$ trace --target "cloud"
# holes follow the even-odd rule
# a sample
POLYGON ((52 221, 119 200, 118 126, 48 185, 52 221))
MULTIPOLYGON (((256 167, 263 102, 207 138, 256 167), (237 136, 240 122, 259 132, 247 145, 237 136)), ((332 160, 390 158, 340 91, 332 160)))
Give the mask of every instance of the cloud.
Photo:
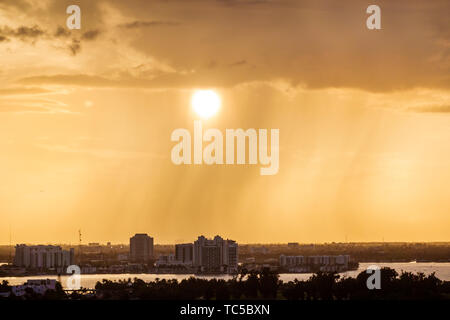
POLYGON ((119 25, 119 27, 129 29, 141 28, 146 27, 171 26, 177 26, 181 24, 177 22, 167 21, 139 21, 137 20, 132 22, 119 25))
POLYGON ((67 114, 65 115, 74 114, 78 114, 66 109, 60 108, 56 108, 51 106, 39 105, 26 105, 26 103, 22 104, 16 103, 6 104, 0 103, 0 113, 28 114, 53 114, 51 115, 59 114, 67 114))
MULTIPOLYGON (((21 26, 16 28, 12 28, 7 26, 0 28, 0 43, 8 41, 13 38, 26 42, 26 41, 30 41, 34 42, 40 39, 51 40, 49 41, 58 40, 62 40, 66 41, 65 39, 72 37, 73 33, 65 27, 59 26, 56 29, 54 33, 45 30, 37 25, 32 26, 21 26)), ((93 29, 82 33, 80 37, 74 36, 69 44, 66 45, 72 55, 77 55, 81 50, 81 45, 82 41, 92 41, 97 39, 102 32, 98 29, 93 29)))
POLYGON ((76 55, 80 52, 81 48, 81 45, 80 40, 74 39, 73 39, 71 43, 68 47, 72 54, 73 55, 75 56, 76 55))
POLYGON ((52 91, 42 88, 34 87, 26 87, 28 88, 20 87, 14 87, 16 88, 12 88, 0 89, 0 96, 19 95, 35 95, 42 94, 51 93, 52 91))
POLYGON ((51 151, 67 153, 76 153, 85 154, 101 158, 129 159, 152 158, 166 159, 167 156, 154 153, 151 152, 133 151, 114 149, 85 147, 62 145, 36 144, 35 146, 46 150, 51 151))
MULTIPOLYGON (((229 0, 216 1, 198 0, 187 3, 183 1, 159 1, 156 9, 150 2, 138 0, 121 1, 117 0, 104 0, 92 1, 78 0, 83 9, 83 30, 79 32, 70 32, 61 27, 55 30, 54 24, 50 27, 45 19, 35 20, 53 32, 40 36, 59 40, 51 46, 67 48, 71 55, 79 55, 85 41, 96 40, 104 33, 108 33, 101 42, 95 42, 96 49, 91 56, 77 65, 80 74, 98 72, 91 75, 120 74, 126 67, 131 74, 134 66, 130 61, 137 58, 136 64, 143 63, 147 60, 162 62, 177 72, 156 78, 134 80, 126 79, 118 81, 128 85, 138 82, 156 87, 203 84, 210 80, 211 85, 226 86, 237 85, 250 81, 273 81, 282 80, 293 85, 316 89, 333 87, 340 88, 356 88, 374 92, 390 92, 420 87, 425 88, 450 89, 449 37, 448 18, 446 14, 450 9, 450 3, 445 0, 426 2, 415 0, 381 1, 383 29, 378 31, 367 30, 365 23, 367 6, 360 1, 352 0, 337 4, 335 0, 285 0, 281 1, 229 0), (129 32, 124 36, 124 30, 134 31, 144 27, 146 32, 129 32), (92 68, 92 61, 103 61, 92 68), (146 20, 147 12, 152 12, 151 19, 146 20)), ((49 16, 60 21, 66 17, 63 4, 54 0, 49 0, 49 16)), ((28 38, 34 34, 30 30, 23 35, 28 38)), ((10 36, 0 33, 5 38, 0 45, 4 44, 10 36)), ((54 68, 52 74, 67 72, 54 68)), ((152 71, 145 75, 151 76, 152 71)))
POLYGON ((436 105, 432 106, 426 106, 410 108, 408 110, 410 111, 424 113, 450 113, 450 105, 436 105))
POLYGON ((16 7, 23 10, 29 9, 32 5, 33 4, 29 2, 31 1, 23 0, 2 0, 0 3, 0 8, 3 7, 3 8, 16 7))
POLYGON ((0 36, 4 37, 17 38, 23 41, 32 40, 36 40, 45 36, 46 36, 46 32, 36 25, 35 25, 31 27, 25 26, 21 26, 17 28, 11 28, 7 26, 0 28, 0 36))
POLYGON ((115 80, 111 80, 100 76, 81 74, 68 75, 58 74, 60 75, 55 75, 45 76, 47 75, 28 77, 20 80, 19 82, 26 84, 38 84, 67 85, 81 86, 96 87, 116 87, 120 86, 120 82, 115 80))
POLYGON ((219 68, 207 69, 189 73, 171 72, 161 73, 151 78, 142 78, 134 77, 124 72, 121 77, 110 78, 106 77, 88 74, 67 74, 43 75, 23 78, 19 80, 19 83, 27 85, 68 85, 86 87, 134 88, 154 88, 158 89, 169 88, 217 87, 231 87, 242 83, 258 81, 258 73, 250 74, 243 68, 235 68, 225 67, 219 68), (224 69, 229 69, 229 72, 224 73, 224 69))
POLYGON ((270 4, 275 3, 269 0, 218 0, 218 2, 224 4, 228 6, 245 6, 258 5, 270 4))
POLYGON ((231 67, 242 66, 248 63, 247 62, 246 60, 239 60, 241 61, 237 61, 229 65, 231 67))
POLYGON ((34 87, 29 88, 9 88, 0 90, 0 112, 7 113, 14 113, 23 114, 27 113, 64 114, 77 114, 80 112, 75 112, 69 109, 66 103, 41 95, 55 92, 40 88, 34 87))
POLYGON ((45 107, 30 107, 14 105, 1 105, 0 103, 0 113, 22 113, 20 114, 27 113, 49 113, 49 109, 45 107))
POLYGON ((41 36, 45 35, 45 31, 44 31, 39 27, 35 25, 35 26, 32 27, 22 26, 16 29, 14 33, 15 36, 21 38, 37 38, 41 36))
POLYGON ((100 30, 91 30, 84 33, 83 34, 81 38, 84 40, 95 40, 100 34, 101 33, 100 30))
POLYGON ((44 98, 39 98, 39 96, 47 94, 56 93, 53 91, 38 87, 12 87, 0 89, 0 113, 15 113, 19 114, 32 113, 41 113, 50 114, 63 113, 65 114, 74 113, 68 110, 66 105, 58 101, 44 98))
MULTIPOLYGON (((70 51, 73 56, 77 55, 81 50, 82 48, 82 40, 88 41, 92 41, 98 38, 101 33, 101 31, 96 29, 97 30, 92 30, 85 32, 82 34, 80 39, 78 38, 73 38, 71 42, 68 46, 69 51, 70 51)), ((57 33, 58 33, 63 37, 69 37, 71 33, 65 33, 61 30, 58 29, 57 33)))
POLYGON ((63 37, 69 37, 71 36, 71 32, 68 29, 61 26, 58 26, 56 31, 54 35, 56 38, 63 37))

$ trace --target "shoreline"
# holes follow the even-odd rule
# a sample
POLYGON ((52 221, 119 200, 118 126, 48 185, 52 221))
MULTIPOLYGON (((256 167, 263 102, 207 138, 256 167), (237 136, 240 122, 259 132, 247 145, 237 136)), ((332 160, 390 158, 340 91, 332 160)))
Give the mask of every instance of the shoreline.
MULTIPOLYGON (((182 276, 206 277, 223 276, 235 276, 240 274, 238 273, 207 273, 201 274, 190 272, 152 272, 130 273, 122 272, 118 273, 108 272, 104 272, 100 273, 97 272, 93 273, 85 273, 82 275, 90 276, 113 275, 151 275, 156 276, 160 275, 163 276, 167 275, 182 276)), ((450 263, 450 261, 404 261, 400 262, 382 261, 373 261, 371 262, 360 262, 359 264, 363 263, 364 264, 407 264, 412 265, 425 263, 428 264, 441 264, 450 263)), ((70 274, 44 273, 26 273, 28 274, 12 275, 0 274, 0 278, 21 278, 34 277, 43 276, 41 277, 50 276, 63 277, 70 276, 70 274)), ((280 275, 290 275, 313 274, 316 272, 289 272, 284 271, 277 273, 280 275)), ((356 271, 360 268, 352 268, 347 270, 336 272, 338 274, 344 274, 350 272, 356 271)))

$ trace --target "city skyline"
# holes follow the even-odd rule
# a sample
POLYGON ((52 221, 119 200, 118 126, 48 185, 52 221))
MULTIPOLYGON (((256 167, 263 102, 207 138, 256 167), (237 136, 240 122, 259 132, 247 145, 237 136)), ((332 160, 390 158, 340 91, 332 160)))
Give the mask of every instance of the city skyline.
MULTIPOLYGON (((296 241, 292 239, 288 241, 272 242, 243 242, 238 239, 236 241, 243 245, 286 245, 292 243, 300 245, 320 245, 336 243, 337 244, 384 244, 382 243, 389 244, 401 243, 410 244, 448 244, 450 241, 441 240, 431 241, 392 241, 384 239, 369 241, 358 241, 344 240, 316 242, 306 241, 296 241)), ((77 241, 69 242, 60 242, 56 241, 44 242, 11 242, 11 248, 21 244, 30 245, 50 245, 61 246, 59 245, 77 247, 81 244, 77 241)), ((82 246, 96 245, 105 246, 110 246, 129 245, 129 236, 127 240, 115 242, 107 240, 82 242, 82 246)), ((190 240, 195 239, 195 237, 184 240, 180 239, 176 241, 168 242, 154 242, 154 246, 168 246, 189 243, 190 240)), ((9 242, 4 244, 0 244, 1 247, 10 247, 9 242)), ((212 238, 218 234, 209 234, 205 237, 212 238)), ((237 238, 229 237, 235 239, 237 238)), ((153 237, 154 240, 157 240, 153 237)))

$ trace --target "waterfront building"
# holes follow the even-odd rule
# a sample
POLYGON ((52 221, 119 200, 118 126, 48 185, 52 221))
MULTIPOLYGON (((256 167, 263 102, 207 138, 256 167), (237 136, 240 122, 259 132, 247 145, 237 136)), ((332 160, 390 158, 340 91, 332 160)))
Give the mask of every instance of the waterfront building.
POLYGON ((74 264, 74 249, 64 250, 59 246, 43 245, 38 245, 30 246, 23 244, 17 244, 15 250, 14 265, 19 267, 43 269, 58 268, 64 268, 70 265, 74 264))
POLYGON ((183 264, 188 265, 192 265, 193 261, 193 247, 194 247, 193 243, 186 243, 184 244, 176 244, 175 247, 175 259, 183 264))
POLYGON ((215 236, 214 239, 208 239, 201 235, 194 243, 193 248, 193 264, 200 272, 213 273, 220 272, 233 273, 237 272, 238 258, 238 244, 232 240, 224 240, 219 236, 215 236))
POLYGON ((31 288, 36 294, 43 295, 45 294, 47 290, 56 290, 56 285, 57 281, 53 279, 35 279, 31 280, 27 280, 27 282, 22 285, 12 286, 12 293, 17 297, 25 295, 28 288, 31 288))
POLYGON ((130 260, 133 262, 137 262, 146 263, 150 261, 153 257, 154 247, 153 238, 145 234, 134 234, 136 235, 130 238, 130 260))
POLYGON ((317 271, 332 272, 346 271, 349 267, 349 263, 350 259, 349 255, 327 256, 289 256, 281 255, 279 258, 280 267, 287 269, 294 272, 313 272, 317 271))

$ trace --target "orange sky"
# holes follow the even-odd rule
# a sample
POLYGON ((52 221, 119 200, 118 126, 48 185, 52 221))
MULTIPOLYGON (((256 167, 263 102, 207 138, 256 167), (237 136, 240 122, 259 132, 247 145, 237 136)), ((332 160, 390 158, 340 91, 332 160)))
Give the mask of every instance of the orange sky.
POLYGON ((189 242, 201 234, 211 236, 217 234, 243 242, 285 242, 372 241, 450 241, 450 34, 448 1, 328 1, 260 0, 124 1, 0 0, 0 243, 8 243, 10 225, 14 243, 77 242, 80 227, 86 242, 126 242, 133 233, 145 232, 155 237, 155 243, 189 242), (197 118, 190 106, 191 95, 197 88, 213 88, 223 98, 220 113, 203 123, 204 128, 276 128, 280 130, 280 169, 276 176, 260 176, 258 166, 175 166, 170 159, 172 131, 179 127, 193 131, 193 121, 197 118), (382 30, 370 31, 365 27, 367 5, 377 3, 382 9, 382 30), (82 11, 82 29, 70 31, 65 26, 67 5, 79 4, 82 11))

